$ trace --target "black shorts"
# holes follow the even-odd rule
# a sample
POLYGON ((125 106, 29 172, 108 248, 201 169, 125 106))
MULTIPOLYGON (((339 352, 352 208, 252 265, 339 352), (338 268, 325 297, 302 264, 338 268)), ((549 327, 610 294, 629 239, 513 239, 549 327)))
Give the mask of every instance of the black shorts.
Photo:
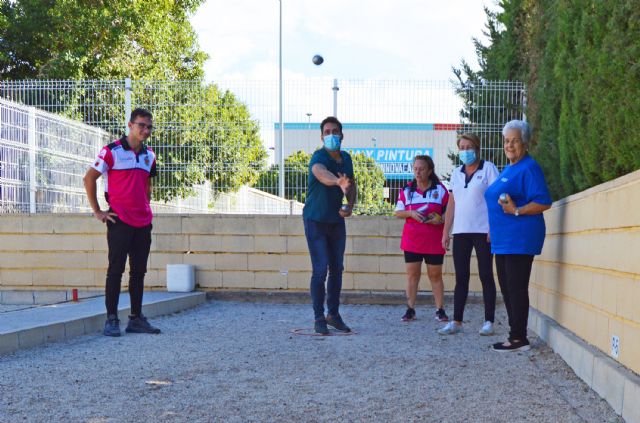
POLYGON ((405 263, 421 262, 424 258, 424 262, 429 265, 442 265, 444 261, 444 254, 426 254, 416 253, 405 251, 404 252, 405 263))

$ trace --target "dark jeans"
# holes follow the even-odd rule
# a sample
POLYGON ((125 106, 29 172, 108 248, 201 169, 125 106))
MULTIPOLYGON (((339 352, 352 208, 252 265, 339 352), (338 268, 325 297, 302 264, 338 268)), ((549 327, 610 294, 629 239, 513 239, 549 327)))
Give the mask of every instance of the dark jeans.
POLYGON ((107 220, 107 227, 108 255, 109 263, 106 280, 105 299, 107 315, 117 314, 119 295, 120 295, 122 275, 125 269, 126 260, 128 255, 130 269, 129 290, 131 306, 131 315, 141 316, 144 284, 144 279, 147 269, 147 262, 150 250, 152 224, 145 227, 137 228, 124 223, 116 217, 116 224, 107 220))
POLYGON ((509 324, 510 328, 509 339, 527 340, 527 328, 529 308, 529 302, 528 287, 534 255, 516 254, 496 254, 495 257, 498 279, 508 316, 509 324))
POLYGON ((325 280, 327 280, 326 293, 328 313, 335 316, 339 314, 340 295, 342 284, 343 263, 346 240, 346 232, 344 220, 334 223, 325 223, 304 219, 305 232, 312 264, 312 273, 310 285, 310 291, 313 304, 314 315, 315 319, 324 318, 325 280))
POLYGON ((479 233, 460 233, 453 236, 453 257, 455 270, 456 282, 454 294, 454 321, 463 322, 463 315, 466 302, 468 296, 470 276, 470 263, 472 250, 475 248, 478 266, 479 276, 482 284, 485 316, 485 321, 494 321, 495 314, 496 292, 495 281, 493 275, 493 258, 490 245, 487 241, 487 234, 479 233))

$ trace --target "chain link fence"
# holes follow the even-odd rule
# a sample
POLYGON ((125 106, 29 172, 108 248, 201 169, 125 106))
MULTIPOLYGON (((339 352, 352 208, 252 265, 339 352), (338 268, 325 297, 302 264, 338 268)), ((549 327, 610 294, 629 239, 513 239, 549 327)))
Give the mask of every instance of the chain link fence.
POLYGON ((306 193, 308 156, 321 145, 319 124, 325 116, 336 115, 344 124, 344 149, 353 153, 359 190, 358 213, 390 213, 398 191, 411 177, 411 159, 417 154, 428 154, 434 158, 437 174, 446 180, 455 165, 456 139, 460 132, 475 131, 483 142, 483 155, 501 167, 505 164, 500 131, 507 120, 524 117, 525 93, 523 84, 516 82, 487 82, 472 86, 452 82, 308 79, 283 82, 283 143, 281 147, 278 101, 279 87, 275 81, 230 80, 207 84, 199 81, 3 81, 0 85, 0 97, 35 108, 32 112, 68 129, 47 129, 46 125, 35 126, 36 146, 29 147, 29 108, 3 105, 0 145, 0 201, 5 212, 85 211, 88 206, 83 199, 82 176, 102 145, 122 135, 132 108, 145 107, 154 114, 154 130, 149 143, 158 156, 158 177, 154 182, 154 211, 159 212, 272 213, 300 213, 306 193), (284 155, 284 198, 279 197, 279 168, 275 160, 281 150, 284 155), (33 178, 29 156, 41 146, 45 159, 34 161, 37 176, 33 178), (60 166, 60 158, 69 158, 70 162, 60 166), (91 139, 79 133, 95 134, 91 139))

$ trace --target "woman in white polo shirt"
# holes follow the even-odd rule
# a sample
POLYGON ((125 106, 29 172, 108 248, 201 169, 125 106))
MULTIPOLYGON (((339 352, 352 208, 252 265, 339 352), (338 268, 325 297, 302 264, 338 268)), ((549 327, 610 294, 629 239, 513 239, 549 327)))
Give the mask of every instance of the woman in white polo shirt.
POLYGON ((445 216, 445 223, 442 240, 442 247, 448 250, 450 242, 450 233, 453 234, 453 255, 456 280, 454 295, 454 319, 438 331, 441 334, 454 334, 462 330, 463 315, 469 288, 471 252, 475 248, 479 274, 482 285, 485 311, 484 322, 480 330, 480 335, 490 335, 494 333, 493 326, 495 312, 496 290, 493 274, 493 258, 490 245, 488 215, 484 194, 487 189, 494 181, 499 173, 494 164, 480 159, 480 138, 472 133, 465 133, 458 140, 459 157, 463 165, 455 169, 450 177, 451 193, 445 216))

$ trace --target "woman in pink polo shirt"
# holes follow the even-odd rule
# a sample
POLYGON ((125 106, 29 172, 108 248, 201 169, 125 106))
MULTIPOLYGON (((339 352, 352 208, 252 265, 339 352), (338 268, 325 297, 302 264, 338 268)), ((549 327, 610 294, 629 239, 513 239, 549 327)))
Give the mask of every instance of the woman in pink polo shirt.
POLYGON ((434 171, 434 163, 430 156, 420 155, 414 158, 413 165, 414 179, 405 186, 399 195, 395 212, 396 217, 405 219, 401 242, 401 248, 404 252, 408 280, 406 289, 407 299, 407 310, 401 320, 406 321, 416 320, 415 306, 423 259, 427 266, 427 273, 431 284, 436 307, 435 319, 442 322, 449 321, 444 309, 444 289, 442 275, 442 266, 445 252, 441 242, 443 231, 443 217, 449 196, 448 191, 440 181, 434 171))

